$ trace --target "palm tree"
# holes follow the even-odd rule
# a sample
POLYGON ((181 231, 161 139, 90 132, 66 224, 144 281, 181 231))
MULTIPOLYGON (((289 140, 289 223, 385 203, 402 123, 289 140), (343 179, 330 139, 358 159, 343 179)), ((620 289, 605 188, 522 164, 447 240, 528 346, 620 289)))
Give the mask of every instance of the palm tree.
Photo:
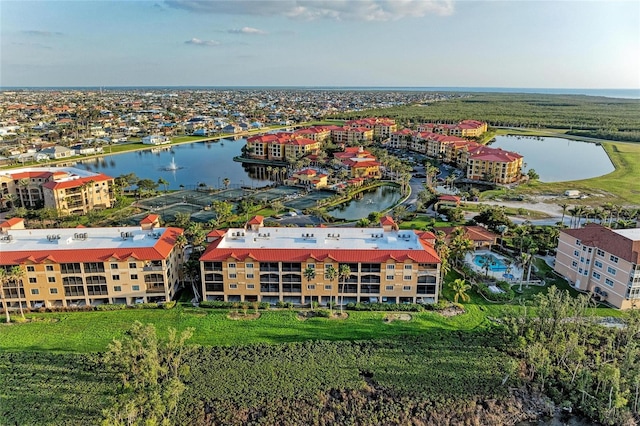
POLYGON ((525 270, 526 266, 531 258, 531 254, 527 252, 522 252, 521 254, 520 252, 520 257, 516 258, 516 262, 522 269, 519 286, 519 292, 522 292, 522 286, 524 278, 525 270))
POLYGON ((25 271, 20 265, 16 265, 11 268, 9 272, 9 279, 15 283, 17 287, 17 294, 19 305, 20 312, 22 319, 25 319, 22 303, 21 292, 21 286, 24 292, 24 287, 21 279, 25 276, 25 271))
POLYGON ((564 203, 558 205, 562 208, 562 217, 561 222, 564 227, 564 219, 568 206, 568 204, 564 203))
POLYGON ((266 169, 268 179, 271 179, 273 168, 272 166, 267 166, 266 169))
POLYGON ((159 184, 157 185, 162 185, 166 194, 168 192, 168 188, 169 182, 163 178, 159 178, 157 182, 159 184))
POLYGON ((495 261, 494 261, 492 256, 490 255, 485 255, 481 257, 480 262, 482 269, 484 269, 486 277, 490 277, 488 273, 491 267, 495 265, 495 261))
MULTIPOLYGON (((338 272, 333 265, 328 265, 325 269, 325 277, 331 284, 333 281, 338 276, 338 272)), ((332 308, 331 295, 330 297, 330 311, 332 315, 332 308)), ((333 290, 330 292, 333 293, 333 290)))
POLYGON ((8 271, 4 268, 0 267, 0 296, 4 310, 7 324, 10 323, 10 317, 9 310, 6 299, 5 294, 4 285, 8 282, 9 276, 8 271))
MULTIPOLYGON (((304 277, 308 280, 308 285, 316 276, 316 272, 314 267, 308 266, 307 266, 303 272, 304 277)), ((311 293, 311 301, 310 303, 312 312, 314 308, 313 303, 313 296, 311 293)))
POLYGON ((229 186, 231 182, 229 178, 224 178, 223 181, 223 185, 225 186, 225 190, 228 189, 229 186))
POLYGON ((470 301, 470 296, 466 293, 472 286, 468 285, 464 279, 456 279, 450 284, 450 288, 454 291, 454 302, 457 303, 460 298, 462 302, 470 301))
POLYGON ((18 185, 20 186, 21 190, 20 192, 21 196, 20 195, 21 206, 26 207, 27 201, 28 200, 29 207, 33 206, 32 205, 31 200, 31 193, 29 189, 30 182, 28 178, 23 178, 18 181, 18 185), (26 200, 25 197, 25 191, 26 193, 26 200))
POLYGON ((344 292, 344 285, 347 279, 349 279, 351 272, 349 265, 345 264, 341 264, 339 267, 338 276, 339 274, 339 279, 342 283, 342 287, 340 290, 341 297, 340 302, 340 310, 341 316, 343 312, 344 292))

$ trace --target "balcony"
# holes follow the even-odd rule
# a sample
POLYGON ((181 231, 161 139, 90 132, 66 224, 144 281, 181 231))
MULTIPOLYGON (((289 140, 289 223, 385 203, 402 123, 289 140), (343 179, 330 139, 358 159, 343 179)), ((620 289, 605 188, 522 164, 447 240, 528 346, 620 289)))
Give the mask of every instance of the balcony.
POLYGON ((163 285, 148 285, 146 289, 146 293, 165 293, 165 286, 163 285))
POLYGON ((144 272, 145 271, 161 271, 163 270, 163 266, 161 265, 147 265, 142 268, 144 272))

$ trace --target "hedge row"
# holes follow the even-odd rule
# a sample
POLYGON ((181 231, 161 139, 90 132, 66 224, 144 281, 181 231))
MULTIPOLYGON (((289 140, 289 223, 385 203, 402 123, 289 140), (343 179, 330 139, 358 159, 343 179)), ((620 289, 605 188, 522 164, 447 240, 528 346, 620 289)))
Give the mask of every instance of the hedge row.
POLYGON ((258 307, 256 308, 264 310, 271 308, 269 302, 235 302, 213 301, 200 301, 198 306, 202 308, 213 309, 246 309, 258 307))

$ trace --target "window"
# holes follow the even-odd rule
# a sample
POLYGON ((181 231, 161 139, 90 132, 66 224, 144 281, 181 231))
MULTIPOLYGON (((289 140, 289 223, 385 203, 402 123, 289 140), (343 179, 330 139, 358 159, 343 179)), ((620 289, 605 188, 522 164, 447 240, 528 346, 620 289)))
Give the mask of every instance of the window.
POLYGON ((619 259, 617 256, 611 255, 610 258, 611 261, 615 263, 618 263, 619 259))
POLYGON ((39 289, 31 289, 31 294, 34 295, 38 295, 39 293, 39 289))
POLYGON ((229 278, 232 279, 236 279, 237 275, 238 274, 233 273, 229 273, 229 278))
POLYGON ((588 275, 588 269, 586 269, 583 271, 583 275, 586 276, 588 275))
POLYGON ((53 265, 46 265, 46 271, 54 271, 54 269, 53 265))
POLYGON ((252 279, 254 278, 254 274, 252 273, 248 273, 250 274, 246 274, 246 278, 248 279, 252 279))
POLYGON ((392 280, 394 279, 394 275, 387 275, 386 278, 388 280, 392 280))
POLYGON ((385 285, 385 290, 388 291, 392 291, 394 290, 394 286, 392 285, 387 285, 386 287, 385 285))
POLYGON ((596 249, 598 250, 596 252, 598 256, 604 257, 605 252, 602 250, 600 249, 596 249))
POLYGON ((138 291, 140 290, 140 286, 138 285, 133 285, 132 288, 133 291, 138 291))
POLYGON ((58 294, 58 289, 56 288, 50 288, 49 291, 49 293, 53 295, 58 294))
POLYGON ((37 283, 37 279, 33 277, 30 277, 29 279, 29 283, 32 284, 33 284, 37 283))
POLYGON ((607 267, 607 272, 612 275, 616 275, 616 269, 611 267, 607 267))
POLYGON ((580 262, 583 263, 584 263, 585 260, 584 257, 580 257, 580 262))
POLYGON ((581 274, 583 273, 583 269, 581 268, 579 268, 579 272, 578 270, 579 274, 581 274))
POLYGON ((103 273, 105 272, 104 265, 102 262, 87 262, 89 263, 84 263, 84 269, 85 273, 103 273))
POLYGON ((577 246, 581 246, 581 241, 580 240, 576 240, 576 244, 577 246))
POLYGON ((403 286, 403 291, 411 291, 412 287, 410 286, 403 286))
POLYGON ((587 247, 585 246, 583 246, 582 251, 585 252, 587 251, 587 247))
POLYGON ((80 265, 80 263, 64 263, 60 265, 61 267, 61 273, 66 274, 77 274, 82 273, 80 265))
POLYGON ((56 278, 54 277, 49 277, 47 278, 49 283, 54 283, 56 282, 56 278))
POLYGON ((409 275, 404 275, 403 278, 403 280, 411 280, 411 276, 409 275))
POLYGON ((246 263, 245 266, 246 269, 253 269, 254 265, 253 263, 246 263))
POLYGON ((572 267, 577 267, 577 265, 578 265, 576 261, 573 261, 572 263, 572 267))
POLYGON ((595 259, 594 264, 597 268, 602 268, 603 265, 601 261, 597 260, 596 261, 595 259))
POLYGON ((410 270, 412 269, 412 265, 408 264, 410 265, 404 265, 404 269, 406 270, 410 270))
POLYGON ((111 269, 118 269, 118 265, 117 263, 113 263, 110 265, 111 269))
POLYGON ((119 280, 120 280, 120 276, 118 275, 112 275, 112 280, 116 281, 119 280))
POLYGON ((236 284, 229 284, 229 288, 232 289, 237 289, 238 287, 238 285, 236 284))
POLYGON ((27 266, 27 272, 33 272, 35 271, 35 267, 33 266, 27 266))
POLYGON ((114 291, 117 292, 121 292, 121 286, 114 286, 114 291))
POLYGON ((255 287, 255 285, 253 284, 247 284, 247 289, 254 289, 255 287))
POLYGON ((308 286, 307 284, 307 289, 310 290, 315 290, 315 287, 317 286, 310 284, 308 286))
POLYGON ((601 275, 597 272, 594 271, 592 274, 593 278, 597 279, 598 281, 601 277, 601 275))
POLYGON ((128 265, 130 269, 135 269, 137 266, 135 262, 130 262, 128 265))
POLYGON ((316 264, 310 263, 306 265, 306 267, 311 269, 315 269, 315 265, 316 264))
POLYGON ((575 250, 577 251, 574 251, 574 256, 576 256, 576 257, 580 255, 579 251, 575 250))
POLYGON ((324 286, 325 290, 330 290, 332 289, 332 285, 326 285, 324 286))
POLYGON ((395 269, 395 265, 393 264, 387 264, 386 269, 389 270, 393 270, 395 269))
POLYGON ((133 280, 137 280, 138 279, 138 275, 136 274, 131 274, 130 278, 133 280))
POLYGON ((226 266, 230 269, 234 269, 236 268, 236 264, 234 263, 230 263, 226 266))
POLYGON ((607 284, 609 286, 613 286, 614 284, 613 280, 612 280, 608 278, 605 279, 605 284, 607 284))

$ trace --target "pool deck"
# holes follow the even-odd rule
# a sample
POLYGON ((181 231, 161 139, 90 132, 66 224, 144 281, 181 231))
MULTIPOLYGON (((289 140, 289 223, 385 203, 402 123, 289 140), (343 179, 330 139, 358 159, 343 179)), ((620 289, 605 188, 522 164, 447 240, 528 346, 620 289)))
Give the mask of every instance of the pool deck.
MULTIPOLYGON (((506 256, 487 250, 480 250, 467 254, 465 257, 465 262, 475 271, 481 274, 485 273, 482 267, 475 264, 473 260, 476 256, 491 255, 499 259, 506 259, 506 256)), ((508 273, 504 270, 496 271, 489 270, 488 275, 498 280, 502 280, 510 282, 518 282, 522 275, 522 269, 515 265, 515 263, 512 258, 512 264, 509 272, 513 277, 512 279, 508 279, 502 275, 508 273)))

